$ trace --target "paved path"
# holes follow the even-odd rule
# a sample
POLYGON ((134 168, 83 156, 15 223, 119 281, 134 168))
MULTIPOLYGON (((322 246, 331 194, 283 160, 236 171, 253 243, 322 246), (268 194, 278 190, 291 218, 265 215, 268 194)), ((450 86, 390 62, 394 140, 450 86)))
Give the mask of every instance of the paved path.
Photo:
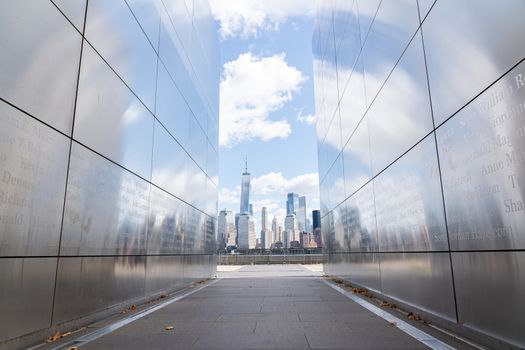
POLYGON ((424 345, 360 306, 328 286, 318 276, 321 271, 313 271, 298 265, 271 265, 267 266, 248 266, 235 270, 217 272, 221 280, 185 298, 81 347, 81 349, 187 349, 192 348, 215 349, 243 349, 274 348, 305 349, 328 348, 361 349, 425 349, 424 345), (174 326, 173 330, 164 330, 167 325, 174 326))

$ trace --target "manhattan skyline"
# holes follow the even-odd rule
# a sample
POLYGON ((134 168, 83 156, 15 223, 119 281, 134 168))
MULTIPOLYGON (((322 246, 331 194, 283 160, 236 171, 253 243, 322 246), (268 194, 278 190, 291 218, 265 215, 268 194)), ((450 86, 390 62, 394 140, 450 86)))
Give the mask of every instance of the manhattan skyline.
POLYGON ((212 12, 218 22, 221 54, 221 87, 220 116, 221 120, 219 150, 219 198, 218 211, 227 208, 237 212, 240 205, 241 186, 240 175, 245 169, 246 156, 251 177, 250 202, 253 206, 256 229, 260 230, 261 207, 266 206, 270 221, 276 214, 283 222, 286 215, 286 193, 295 192, 308 197, 306 212, 319 208, 319 200, 317 158, 311 41, 315 23, 316 2, 306 0, 289 5, 272 2, 259 2, 251 5, 249 10, 223 1, 211 1, 212 12), (254 22, 256 18, 238 11, 246 11, 264 14, 264 26, 254 22), (243 23, 236 26, 235 18, 244 18, 243 23))

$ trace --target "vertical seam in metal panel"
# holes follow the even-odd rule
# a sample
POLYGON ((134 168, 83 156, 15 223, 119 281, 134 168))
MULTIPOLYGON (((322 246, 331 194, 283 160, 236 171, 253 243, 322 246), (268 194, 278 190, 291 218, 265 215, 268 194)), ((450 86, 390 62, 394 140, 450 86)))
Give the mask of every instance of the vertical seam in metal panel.
POLYGON ((69 142, 70 140, 69 148, 67 165, 64 192, 64 196, 62 212, 62 218, 60 226, 60 232, 58 244, 57 258, 55 272, 55 278, 53 292, 53 296, 51 308, 50 327, 54 324, 56 295, 58 282, 58 277, 61 249, 66 204, 69 175, 70 172, 71 156, 73 141, 73 135, 75 123, 76 109, 77 105, 79 85, 82 62, 82 58, 84 42, 84 36, 87 18, 88 0, 86 0, 84 15, 84 21, 81 36, 80 51, 77 76, 75 96, 73 110, 71 132, 69 136, 69 142))
POLYGON ((447 237, 448 251, 449 260, 451 275, 452 288, 454 299, 454 304, 456 321, 459 325, 459 319, 457 302, 454 273, 451 249, 450 246, 450 240, 444 195, 442 176, 439 153, 437 136, 435 130, 435 125, 433 107, 429 81, 428 70, 425 46, 424 42, 423 33, 422 20, 419 5, 419 0, 417 2, 418 11, 420 22, 420 32, 426 76, 428 93, 433 127, 433 133, 434 137, 438 171, 441 192, 442 198, 442 206, 444 218, 447 237))

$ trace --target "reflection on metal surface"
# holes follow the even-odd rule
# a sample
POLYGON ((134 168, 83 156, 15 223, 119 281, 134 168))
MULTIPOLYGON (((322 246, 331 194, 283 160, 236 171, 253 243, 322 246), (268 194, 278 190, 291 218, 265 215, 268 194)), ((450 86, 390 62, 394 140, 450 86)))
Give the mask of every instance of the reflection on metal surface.
POLYGON ((525 6, 520 0, 511 0, 503 4, 485 1, 475 4, 428 0, 390 2, 356 0, 345 2, 325 2, 320 6, 312 44, 313 57, 323 241, 327 260, 325 271, 401 301, 410 308, 421 309, 443 319, 444 323, 457 323, 483 334, 478 341, 504 342, 521 347, 525 346, 525 336, 518 326, 525 323, 518 296, 524 293, 522 286, 524 261, 521 252, 525 247, 525 141, 525 64, 524 23, 521 19, 525 6), (503 289, 508 298, 496 294, 503 289))
POLYGON ((342 220, 345 227, 347 249, 344 251, 363 252, 373 252, 378 251, 378 244, 376 218, 376 209, 375 205, 373 184, 369 183, 361 189, 353 196, 346 201, 346 218, 342 220))
POLYGON ((184 275, 184 256, 180 255, 181 256, 148 256, 146 266, 146 294, 157 293, 160 291, 167 291, 176 289, 185 286, 184 275))
POLYGON ((67 20, 55 7, 50 1, 40 1, 22 0, 13 2, 6 1, 0 2, 0 46, 2 50, 0 57, 0 97, 6 100, 55 128, 66 134, 70 134, 72 125, 74 104, 81 44, 81 36, 67 20))
POLYGON ((71 155, 61 246, 61 255, 137 255, 146 253, 146 232, 148 213, 150 185, 145 181, 77 144, 73 143, 71 155))
POLYGON ((358 253, 350 254, 347 253, 343 254, 332 254, 328 256, 329 258, 328 266, 330 266, 329 274, 339 276, 343 278, 351 279, 355 283, 378 292, 381 290, 380 261, 380 255, 377 253, 358 253))
POLYGON ((393 298, 414 306, 452 321, 456 319, 449 255, 448 253, 381 253, 381 292, 393 298))
POLYGON ((430 104, 428 92, 421 40, 419 31, 412 41, 394 70, 388 79, 368 112, 369 120, 372 167, 374 175, 378 173, 432 130, 432 118, 430 112, 430 104))
MULTIPOLYGON (((34 332, 50 332, 57 324, 74 320, 79 326, 87 316, 93 319, 109 308, 180 288, 193 281, 209 277, 214 273, 218 170, 218 101, 220 70, 218 42, 210 9, 206 0, 190 4, 182 0, 63 1, 59 0, 33 2, 22 0, 0 4, 0 202, 0 344, 34 332)), ((31 340, 27 338, 13 340, 22 344, 31 340)))
POLYGON ((363 60, 365 71, 365 76, 366 94, 369 101, 373 100, 376 95, 388 76, 419 26, 419 20, 417 8, 417 4, 415 0, 402 0, 397 2, 386 1, 382 1, 376 14, 365 42, 362 53, 363 60))
POLYGON ((345 172, 345 176, 344 180, 346 197, 352 195, 355 191, 369 180, 372 176, 370 152, 370 141, 368 117, 366 115, 362 120, 349 141, 344 148, 343 155, 343 160, 345 172))
POLYGON ((118 304, 128 300, 144 297, 145 262, 147 257, 141 256, 124 256, 120 257, 73 257, 59 258, 55 302, 53 316, 53 324, 59 323, 77 318, 118 304))
POLYGON ((470 2, 437 1, 423 24, 423 31, 434 114, 437 126, 509 69, 525 56, 525 42, 523 38, 525 23, 522 19, 522 15, 525 11, 525 3, 520 0, 509 0, 504 3, 490 1, 470 2))
POLYGON ((35 256, 56 255, 58 251, 63 201, 65 186, 69 143, 66 137, 0 101, 0 256, 35 256))
POLYGON ((153 133, 153 117, 145 107, 112 71, 110 67, 101 59, 91 46, 86 43, 84 45, 75 120, 74 138, 93 149, 146 179, 150 179, 151 165, 151 156, 153 133))
POLYGON ((183 241, 185 230, 184 226, 185 218, 185 204, 175 197, 153 186, 152 187, 150 205, 148 235, 148 254, 183 254, 183 241))
MULTIPOLYGON (((88 5, 85 33, 86 38, 132 90, 147 107, 150 111, 154 111, 156 77, 157 56, 150 43, 124 1, 89 0, 88 5)), ((157 26, 161 19, 157 13, 157 26)))
POLYGON ((441 251, 448 250, 447 235, 444 216, 434 136, 430 135, 411 150, 403 157, 374 179, 374 185, 377 214, 377 225, 381 251, 441 251))
POLYGON ((525 63, 522 63, 501 80, 481 95, 444 125, 437 132, 442 168, 445 202, 452 250, 477 249, 525 249, 525 169, 524 165, 525 157, 525 63))
POLYGON ((510 343, 520 348, 525 347, 525 342, 523 338, 523 326, 525 322, 525 306, 523 302, 523 295, 525 295, 525 252, 521 251, 517 252, 471 252, 453 253, 452 258, 456 283, 455 283, 458 302, 458 313, 459 321, 466 326, 501 338, 510 343))
POLYGON ((27 333, 48 327, 51 321, 54 282, 56 269, 57 258, 1 258, 0 263, 0 308, 1 312, 0 323, 0 342, 20 336, 27 333))

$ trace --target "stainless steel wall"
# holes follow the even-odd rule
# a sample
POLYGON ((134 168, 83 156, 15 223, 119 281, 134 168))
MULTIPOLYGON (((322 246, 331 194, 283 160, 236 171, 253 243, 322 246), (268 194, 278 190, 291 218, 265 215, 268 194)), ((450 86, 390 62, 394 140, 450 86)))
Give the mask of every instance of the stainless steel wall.
POLYGON ((328 262, 325 271, 342 277, 464 328, 519 347, 525 347, 525 307, 521 299, 525 292, 525 80, 524 2, 520 0, 460 2, 450 0, 338 1, 324 1, 319 9, 313 43, 322 224, 328 262))
POLYGON ((214 23, 206 0, 79 0, 0 1, 0 222, 0 343, 86 316, 122 303, 180 287, 213 274, 215 270, 215 243, 218 171, 218 129, 219 51, 214 23))

